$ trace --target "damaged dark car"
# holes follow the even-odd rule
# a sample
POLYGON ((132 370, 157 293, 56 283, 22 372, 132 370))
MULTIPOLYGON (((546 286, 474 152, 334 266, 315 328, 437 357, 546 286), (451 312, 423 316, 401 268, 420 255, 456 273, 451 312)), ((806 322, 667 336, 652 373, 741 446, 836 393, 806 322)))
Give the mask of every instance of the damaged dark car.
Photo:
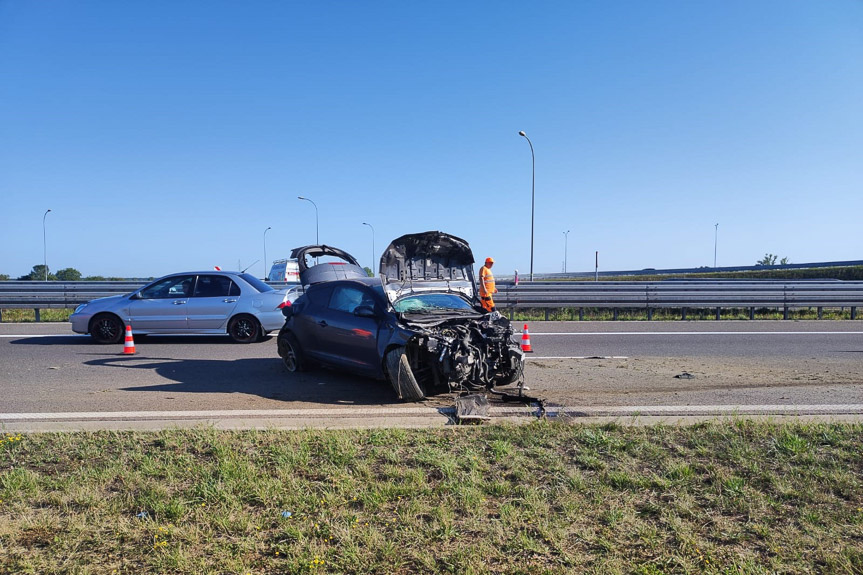
POLYGON ((388 380, 401 400, 418 401, 431 394, 452 391, 481 391, 523 382, 524 355, 514 336, 510 321, 497 312, 485 313, 479 304, 473 270, 474 258, 467 242, 450 234, 434 231, 402 236, 391 243, 381 257, 379 278, 362 277, 355 259, 344 252, 323 246, 310 246, 297 253, 305 293, 283 311, 287 319, 278 336, 278 351, 288 371, 295 372, 320 364, 375 378, 388 380), (332 263, 310 265, 307 256, 325 252, 343 258, 347 267, 341 268, 332 263))

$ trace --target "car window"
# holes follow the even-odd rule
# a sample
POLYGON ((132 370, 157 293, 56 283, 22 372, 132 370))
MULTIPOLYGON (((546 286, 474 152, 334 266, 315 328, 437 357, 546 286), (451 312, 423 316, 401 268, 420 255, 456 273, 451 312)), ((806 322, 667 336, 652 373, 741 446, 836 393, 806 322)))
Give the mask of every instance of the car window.
POLYGON ((349 313, 354 313, 355 309, 362 305, 373 306, 374 303, 370 295, 358 288, 351 286, 339 286, 334 289, 328 308, 349 313))
POLYGON ((195 275, 184 275, 182 276, 173 276, 159 280, 142 289, 139 293, 140 298, 145 299, 155 299, 176 298, 191 297, 195 279, 195 275))
POLYGON ((434 293, 409 296, 397 301, 393 305, 395 311, 405 313, 423 313, 450 310, 469 310, 473 307, 462 298, 453 294, 447 294, 434 293))
POLYGON ((203 275, 198 277, 194 295, 197 297, 223 297, 240 294, 239 287, 228 277, 217 275, 203 275))
POLYGON ((244 273, 239 275, 239 276, 256 290, 259 292, 263 293, 271 291, 274 291, 274 288, 270 286, 256 277, 250 274, 244 273))

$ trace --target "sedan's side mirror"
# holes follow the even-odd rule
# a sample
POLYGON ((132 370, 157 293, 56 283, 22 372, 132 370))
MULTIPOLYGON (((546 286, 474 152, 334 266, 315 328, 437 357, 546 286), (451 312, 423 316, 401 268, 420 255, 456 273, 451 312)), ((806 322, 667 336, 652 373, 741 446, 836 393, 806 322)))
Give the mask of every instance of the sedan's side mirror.
POLYGON ((353 312, 355 316, 361 317, 372 318, 376 317, 375 311, 373 306, 362 305, 355 308, 354 312, 353 312))

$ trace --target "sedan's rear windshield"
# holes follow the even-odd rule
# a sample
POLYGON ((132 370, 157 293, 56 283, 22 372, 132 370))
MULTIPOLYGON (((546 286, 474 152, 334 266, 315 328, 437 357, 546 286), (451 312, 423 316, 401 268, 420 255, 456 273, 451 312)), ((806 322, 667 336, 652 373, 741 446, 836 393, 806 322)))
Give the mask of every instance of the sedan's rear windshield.
POLYGON ((245 281, 258 291, 262 293, 272 291, 275 289, 254 276, 250 274, 244 273, 239 275, 245 281))
POLYGON ((396 312, 405 313, 431 313, 440 311, 457 310, 469 310, 473 309, 471 305, 460 296, 452 294, 430 293, 432 294, 420 294, 412 295, 396 301, 393 305, 396 312))

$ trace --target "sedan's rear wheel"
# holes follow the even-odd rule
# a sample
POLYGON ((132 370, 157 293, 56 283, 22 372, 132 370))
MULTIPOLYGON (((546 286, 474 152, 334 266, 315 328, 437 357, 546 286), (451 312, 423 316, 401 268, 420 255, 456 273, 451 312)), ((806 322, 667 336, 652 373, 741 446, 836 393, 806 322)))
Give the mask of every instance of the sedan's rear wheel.
POLYGON ((89 330, 92 338, 98 343, 103 344, 117 344, 123 340, 125 333, 123 323, 120 318, 112 314, 101 314, 94 317, 90 324, 89 330))
POLYGON ((250 343, 258 341, 261 338, 262 330, 260 325, 254 317, 246 315, 240 315, 231 319, 228 325, 228 333, 234 342, 239 343, 250 343))
POLYGON ((410 366, 405 347, 396 347, 387 352, 386 359, 387 374, 390 381, 399 398, 409 401, 417 401, 423 399, 426 394, 422 386, 417 381, 410 366))

